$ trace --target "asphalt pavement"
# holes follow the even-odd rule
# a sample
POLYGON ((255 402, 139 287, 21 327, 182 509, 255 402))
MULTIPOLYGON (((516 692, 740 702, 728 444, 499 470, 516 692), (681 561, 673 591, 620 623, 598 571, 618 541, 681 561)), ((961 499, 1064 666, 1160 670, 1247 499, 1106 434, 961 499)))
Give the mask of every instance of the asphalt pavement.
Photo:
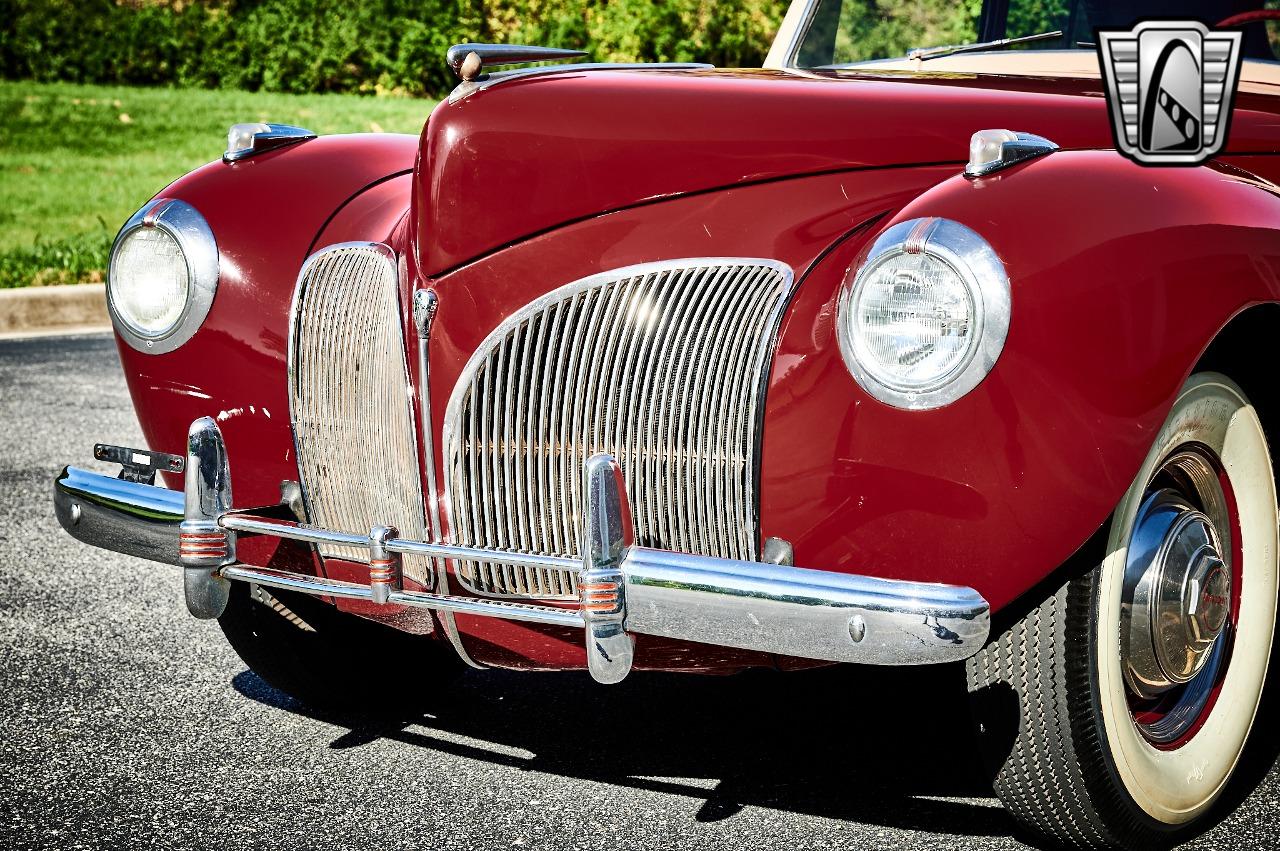
MULTIPOLYGON (((195 621, 184 612, 178 570, 87 547, 64 534, 51 513, 51 479, 66 462, 88 466, 95 441, 142 445, 113 343, 108 335, 0 341, 0 848, 277 848, 822 849, 1025 849, 1001 804, 986 791, 966 719, 962 669, 833 669, 805 674, 759 672, 724 678, 636 673, 620 686, 598 686, 581 673, 467 672, 415 716, 396 722, 317 715, 264 684, 235 656, 215 623, 195 621)), ((1274 713, 1263 719, 1270 741, 1244 770, 1262 785, 1190 848, 1280 848, 1280 771, 1274 713)))

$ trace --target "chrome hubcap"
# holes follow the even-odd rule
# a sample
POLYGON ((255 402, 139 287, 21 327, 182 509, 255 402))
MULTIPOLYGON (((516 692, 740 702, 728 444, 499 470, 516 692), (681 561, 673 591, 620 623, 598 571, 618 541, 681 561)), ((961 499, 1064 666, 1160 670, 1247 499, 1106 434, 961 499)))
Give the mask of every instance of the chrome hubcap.
POLYGON ((1156 742, 1175 741, 1193 725, 1209 698, 1222 657, 1222 636, 1230 619, 1232 588, 1230 555, 1221 542, 1231 540, 1226 500, 1213 463, 1199 451, 1185 451, 1172 456, 1153 480, 1138 515, 1128 549, 1122 610, 1121 648, 1127 685, 1139 700, 1168 699, 1172 709, 1142 731, 1156 742))

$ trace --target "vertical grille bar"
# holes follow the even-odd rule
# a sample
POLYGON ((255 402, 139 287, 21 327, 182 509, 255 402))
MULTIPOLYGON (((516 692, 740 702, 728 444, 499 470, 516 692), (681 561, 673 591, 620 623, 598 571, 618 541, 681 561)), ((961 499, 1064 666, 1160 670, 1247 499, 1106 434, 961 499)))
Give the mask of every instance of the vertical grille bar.
MULTIPOLYGON (((309 520, 316 525, 353 534, 367 534, 374 525, 396 526, 405 537, 430 541, 424 516, 411 390, 409 385, 396 261, 392 250, 380 244, 351 243, 326 248, 307 259, 298 283, 290 335, 289 374, 291 412, 299 470, 309 520)), ((430 588, 433 577, 429 558, 404 556, 404 574, 430 588)), ((369 563, 369 550, 321 545, 320 555, 369 563)))
MULTIPOLYGON (((773 340, 793 279, 789 267, 768 259, 706 258, 643 265, 594 276, 558 289, 516 312, 487 338, 470 360, 452 394, 445 420, 446 497, 456 544, 568 556, 579 554, 580 474, 586 459, 595 452, 610 452, 620 459, 632 499, 637 544, 710 556, 757 559, 756 430, 773 340)), ((479 561, 458 564, 459 579, 471 591, 492 596, 568 598, 577 594, 572 572, 504 567, 479 561)))

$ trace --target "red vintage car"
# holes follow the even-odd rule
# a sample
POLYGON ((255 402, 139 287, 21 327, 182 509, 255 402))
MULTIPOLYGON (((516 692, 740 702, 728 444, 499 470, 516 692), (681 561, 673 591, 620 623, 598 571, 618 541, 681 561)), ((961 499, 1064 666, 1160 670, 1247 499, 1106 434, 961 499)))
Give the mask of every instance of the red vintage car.
MULTIPOLYGON (((997 793, 1016 818, 1054 842, 1083 847, 1149 848, 1182 839, 1210 819, 1254 726, 1276 640, 1277 499, 1271 454, 1280 412, 1270 345, 1280 331, 1280 78, 1261 23, 1244 24, 1239 88, 1223 151, 1203 165, 1152 169, 1117 151, 1092 27, 1132 25, 1135 13, 1177 14, 1168 3, 1126 3, 1121 21, 1096 2, 1064 2, 1057 33, 1017 32, 1022 0, 986 3, 977 44, 884 59, 845 55, 864 4, 795 0, 764 69, 718 70, 700 65, 545 64, 576 53, 469 43, 448 52, 461 84, 429 117, 420 137, 326 136, 277 125, 235 125, 224 157, 172 183, 128 220, 114 246, 107 291, 125 373, 149 450, 98 445, 94 457, 122 465, 118 478, 68 466, 54 485, 58 519, 80 541, 180 567, 191 614, 218 620, 237 653, 268 682, 312 705, 352 705, 445 688, 456 666, 580 670, 613 684, 634 669, 725 673, 758 666, 963 664, 997 793), (1012 51, 997 40, 1034 36, 1012 51)), ((1210 24, 1241 11, 1235 1, 1194 4, 1210 24)))

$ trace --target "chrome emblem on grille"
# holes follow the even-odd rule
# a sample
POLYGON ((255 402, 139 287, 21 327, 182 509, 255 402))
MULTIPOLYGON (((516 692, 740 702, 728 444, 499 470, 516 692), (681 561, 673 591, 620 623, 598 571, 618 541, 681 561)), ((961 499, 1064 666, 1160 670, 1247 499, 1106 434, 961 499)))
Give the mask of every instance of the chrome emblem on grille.
POLYGON ((1221 151, 1225 144, 1240 66, 1241 32, 1212 31, 1197 21, 1146 21, 1129 30, 1098 30, 1099 59, 1104 72, 1116 146, 1126 156, 1145 165, 1198 165, 1221 151))

